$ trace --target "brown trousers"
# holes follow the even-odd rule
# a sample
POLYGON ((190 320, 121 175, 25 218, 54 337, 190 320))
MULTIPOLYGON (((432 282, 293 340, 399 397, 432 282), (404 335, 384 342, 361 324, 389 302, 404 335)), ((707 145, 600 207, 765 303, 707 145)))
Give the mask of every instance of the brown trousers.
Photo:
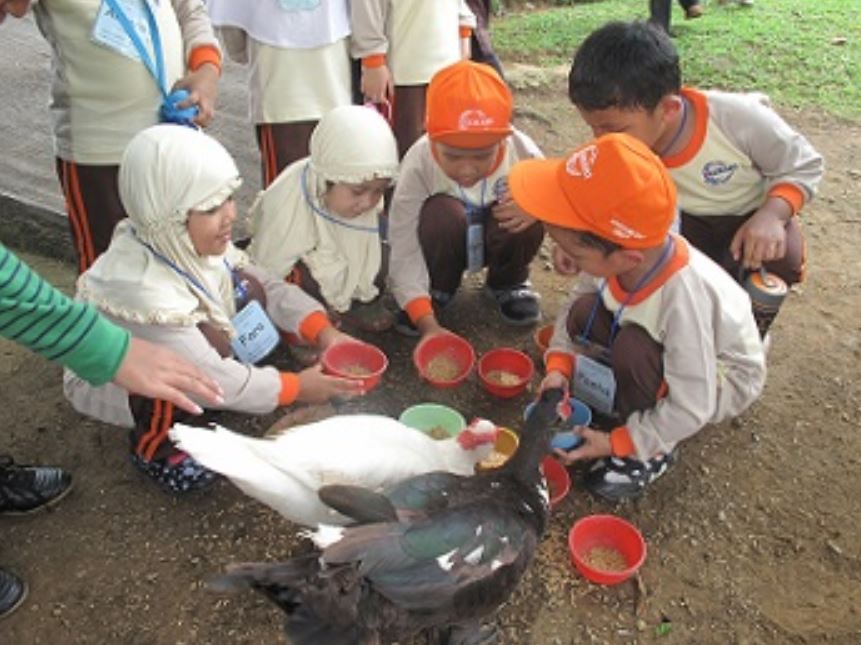
POLYGON ((255 128, 258 147, 261 154, 262 184, 263 188, 268 187, 283 169, 300 159, 307 157, 309 153, 310 137, 317 124, 317 120, 299 122, 259 124, 255 128))
MULTIPOLYGON (((467 266, 466 237, 468 224, 466 210, 461 201, 448 195, 433 195, 425 201, 420 212, 419 240, 430 277, 431 289, 452 294, 458 289, 467 266)), ((484 224, 485 264, 488 268, 487 285, 495 289, 515 286, 527 280, 529 275, 529 264, 538 251, 544 236, 543 226, 537 222, 522 232, 513 235, 500 227, 488 208, 484 209, 484 224)))
POLYGON ((78 272, 82 273, 91 266, 97 257, 107 249, 117 223, 127 216, 120 200, 117 181, 119 165, 82 165, 56 158, 56 169, 65 200, 69 227, 77 259, 78 272))
POLYGON ((610 350, 610 360, 617 387, 614 407, 622 420, 626 419, 631 413, 651 409, 667 389, 663 377, 663 346, 658 343, 639 325, 629 324, 620 327, 611 343, 610 335, 613 316, 600 300, 598 293, 576 299, 569 313, 567 323, 568 334, 575 340, 582 335, 594 306, 598 303, 588 340, 610 350))

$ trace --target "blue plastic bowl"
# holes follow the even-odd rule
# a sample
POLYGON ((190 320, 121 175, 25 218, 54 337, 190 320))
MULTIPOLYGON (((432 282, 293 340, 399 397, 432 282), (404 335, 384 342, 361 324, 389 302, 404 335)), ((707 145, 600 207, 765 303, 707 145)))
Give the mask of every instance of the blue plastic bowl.
MULTIPOLYGON (((571 414, 567 420, 562 424, 563 429, 556 433, 551 440, 551 448, 568 451, 572 450, 581 444, 583 440, 573 429, 577 426, 588 426, 592 420, 592 412, 588 405, 573 397, 569 397, 569 402, 571 409, 571 414)), ((536 403, 532 401, 525 407, 523 417, 526 419, 536 403)))

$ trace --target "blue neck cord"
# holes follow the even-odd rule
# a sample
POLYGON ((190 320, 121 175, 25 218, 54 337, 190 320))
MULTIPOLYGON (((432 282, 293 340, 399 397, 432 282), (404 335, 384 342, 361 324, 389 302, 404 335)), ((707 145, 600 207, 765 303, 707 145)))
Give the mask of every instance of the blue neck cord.
POLYGON ((348 222, 334 216, 317 206, 312 200, 308 186, 308 170, 310 166, 310 162, 308 162, 303 169, 300 181, 304 199, 313 212, 320 217, 334 224, 353 230, 377 234, 381 233, 379 225, 374 227, 355 224, 348 222))

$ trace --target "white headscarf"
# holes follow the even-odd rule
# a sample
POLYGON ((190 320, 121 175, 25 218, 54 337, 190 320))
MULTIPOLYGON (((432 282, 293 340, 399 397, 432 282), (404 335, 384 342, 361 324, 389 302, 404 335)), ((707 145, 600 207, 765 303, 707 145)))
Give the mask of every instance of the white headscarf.
POLYGON ((259 195, 251 209, 254 234, 249 251, 254 261, 280 276, 288 275, 298 260, 304 262, 319 285, 327 305, 340 312, 348 310, 354 298, 367 303, 379 293, 374 281, 382 263, 377 219, 382 203, 355 218, 345 218, 326 210, 323 200, 328 182, 358 184, 378 178, 395 179, 398 167, 397 145, 389 125, 375 109, 359 106, 344 106, 333 109, 323 116, 313 132, 310 143, 310 157, 296 162, 283 171, 269 187, 259 195))
POLYGON ((225 263, 238 268, 246 263, 244 254, 230 244, 224 256, 200 256, 194 249, 186 224, 190 210, 206 211, 221 205, 241 184, 238 170, 231 156, 219 142, 200 131, 176 125, 156 125, 137 134, 128 145, 121 161, 118 180, 120 197, 129 217, 118 224, 108 250, 78 280, 78 297, 119 318, 147 324, 193 325, 205 320, 233 335, 230 319, 235 313, 231 275, 225 263))

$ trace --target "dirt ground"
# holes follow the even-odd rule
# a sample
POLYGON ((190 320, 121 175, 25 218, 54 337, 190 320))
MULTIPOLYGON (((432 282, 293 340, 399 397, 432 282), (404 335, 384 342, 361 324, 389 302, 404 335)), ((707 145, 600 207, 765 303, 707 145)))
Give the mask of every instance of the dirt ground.
MULTIPOLYGON (((791 294, 775 326, 768 382, 763 398, 738 420, 706 429, 682 446, 679 463, 639 501, 614 507, 594 500, 576 487, 556 512, 538 558, 499 617, 508 644, 629 643, 861 643, 861 515, 858 511, 861 397, 857 368, 861 350, 860 217, 856 208, 861 198, 861 126, 813 113, 784 113, 827 158, 828 170, 819 198, 803 213, 810 253, 809 280, 791 294), (632 521, 643 531, 649 550, 640 581, 609 588, 590 585, 573 570, 567 559, 566 534, 575 519, 595 512, 614 512, 632 521)), ((295 528, 223 481, 204 494, 172 498, 148 482, 130 466, 124 432, 79 417, 65 404, 59 384, 60 370, 6 342, 0 344, 0 409, 5 409, 0 448, 23 462, 56 463, 75 473, 75 491, 50 513, 1 521, 0 563, 24 576, 32 589, 25 605, 0 625, 0 644, 74 643, 138 645, 283 642, 280 612, 253 594, 225 597, 203 590, 203 582, 233 560, 280 560, 296 546, 295 528)), ((392 332, 378 339, 393 363, 380 388, 344 410, 370 410, 393 414, 418 401, 446 402, 468 415, 485 415, 502 424, 516 424, 527 396, 503 403, 482 392, 474 377, 456 391, 433 390, 419 383, 408 360, 413 342, 392 332)), ((551 154, 584 139, 575 114, 556 90, 535 88, 519 91, 518 123, 551 154)), ((502 344, 526 348, 535 355, 529 331, 505 328, 481 296, 478 282, 470 282, 456 300, 459 313, 447 321, 453 329, 472 338, 479 352, 502 344)), ((548 317, 554 315, 565 284, 538 258, 532 271, 548 317)), ((72 270, 49 259, 28 257, 40 272, 67 289, 72 286, 72 270)), ((254 419, 231 416, 224 425, 258 434, 278 416, 254 419)))

